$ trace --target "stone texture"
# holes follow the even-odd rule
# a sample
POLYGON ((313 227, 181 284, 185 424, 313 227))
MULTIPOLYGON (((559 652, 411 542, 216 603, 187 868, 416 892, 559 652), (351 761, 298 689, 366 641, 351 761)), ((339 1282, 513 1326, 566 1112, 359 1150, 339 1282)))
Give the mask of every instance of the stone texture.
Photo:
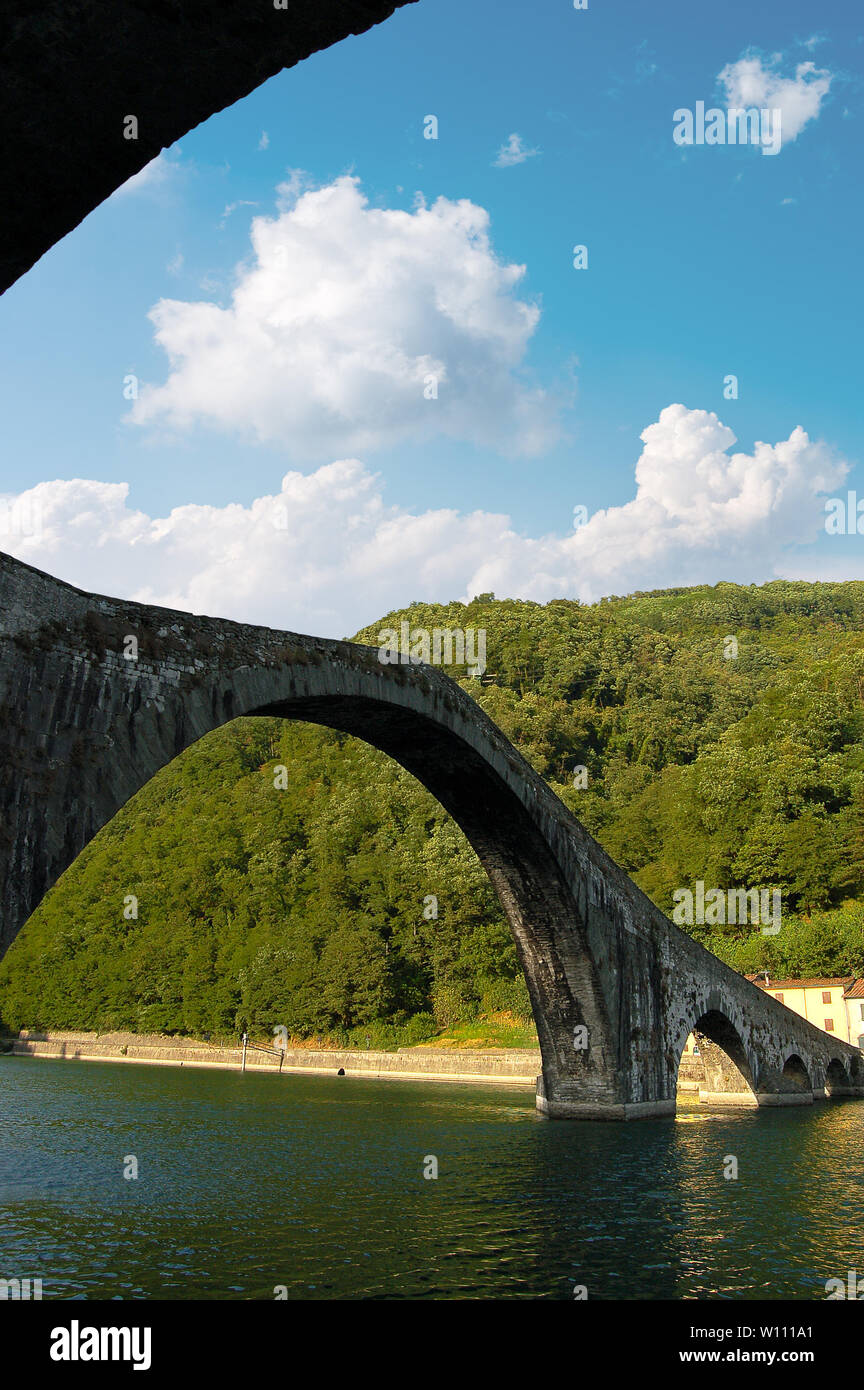
POLYGON ((276 9, 272 0, 138 0, 134 5, 115 0, 5 0, 0 11, 0 184, 4 210, 0 223, 0 293, 121 184, 197 124, 241 98, 281 70, 346 37, 362 33, 414 0, 287 0, 286 9, 276 9), (124 118, 130 114, 138 117, 138 140, 124 139, 124 118))
POLYGON ((550 1115, 627 1118, 674 1111, 679 1058, 689 1032, 697 1028, 728 1055, 747 1079, 717 1082, 723 1092, 760 1099, 790 1093, 784 1065, 790 1056, 801 1057, 813 1094, 824 1095, 831 1060, 837 1063, 832 1092, 858 1091, 864 1082, 860 1052, 816 1029, 717 960, 665 918, 591 837, 466 693, 436 667, 382 665, 371 648, 87 595, 0 553, 0 951, 5 951, 50 886, 115 812, 161 768, 205 733, 240 715, 272 715, 318 723, 361 737, 397 760, 432 792, 461 826, 495 887, 514 935, 534 1008, 543 1063, 537 1104, 550 1115), (123 659, 125 637, 138 638, 139 661, 123 659), (578 1024, 588 1028, 588 1048, 573 1047, 578 1024))

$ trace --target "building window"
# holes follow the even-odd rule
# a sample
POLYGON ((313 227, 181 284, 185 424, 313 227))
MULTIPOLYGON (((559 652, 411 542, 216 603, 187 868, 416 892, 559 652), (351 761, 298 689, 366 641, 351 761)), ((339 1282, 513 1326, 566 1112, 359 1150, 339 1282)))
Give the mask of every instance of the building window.
POLYGON ((824 1027, 825 1031, 834 1032, 834 1023, 832 1018, 826 1018, 824 1023, 824 1027))
POLYGON ((823 1004, 829 1004, 832 1002, 831 995, 831 990, 827 991, 822 991, 822 1000, 823 1004))
POLYGON ((861 1018, 864 1019, 864 1003, 862 1003, 860 1007, 861 1018))
MULTIPOLYGON (((784 999, 784 996, 782 992, 778 992, 780 993, 775 993, 775 997, 778 1001, 782 1003, 784 999)), ((864 1018, 864 1006, 862 1006, 862 1018, 864 1018)))

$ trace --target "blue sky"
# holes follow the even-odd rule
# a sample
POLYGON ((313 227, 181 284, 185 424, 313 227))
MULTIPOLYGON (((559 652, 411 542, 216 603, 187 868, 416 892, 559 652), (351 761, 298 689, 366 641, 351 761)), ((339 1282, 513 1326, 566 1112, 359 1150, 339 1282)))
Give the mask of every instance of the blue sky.
MULTIPOLYGON (((0 537, 0 545, 75 582, 145 598, 283 625, 344 632, 411 598, 462 598, 476 581, 500 593, 547 599, 560 590, 582 597, 681 582, 769 579, 779 573, 858 577, 861 537, 818 537, 822 499, 808 494, 801 478, 825 475, 827 496, 864 483, 860 469, 862 142, 863 21, 847 3, 700 6, 669 0, 661 6, 591 0, 585 12, 557 0, 534 5, 420 0, 373 30, 308 59, 187 135, 138 184, 111 197, 3 297, 0 396, 5 442, 0 490, 10 498, 57 479, 126 484, 133 523, 101 494, 45 494, 47 516, 38 535, 0 537), (511 353, 505 370, 490 366, 470 389, 471 313, 446 340, 448 353, 463 353, 461 406, 443 435, 428 424, 447 397, 398 408, 398 418, 354 448, 290 411, 272 437, 262 440, 255 406, 239 401, 229 422, 197 408, 183 421, 165 402, 133 422, 122 384, 130 372, 159 392, 172 372, 148 314, 161 299, 231 308, 233 291, 255 266, 249 235, 253 218, 278 219, 277 188, 299 170, 295 199, 350 175, 371 208, 415 214, 418 200, 466 200, 488 214, 489 264, 525 266, 522 278, 484 303, 481 354, 511 353), (632 503, 642 434, 672 404, 717 415, 747 455, 759 439, 775 446, 800 425, 821 452, 799 451, 797 484, 745 526, 738 523, 752 500, 714 495, 713 541, 692 517, 663 517, 665 480, 637 513, 609 514, 632 503), (384 509, 377 521, 365 512, 363 555, 343 547, 357 516, 333 507, 331 531, 320 517, 235 594, 229 566, 253 567, 259 548, 248 528, 232 531, 223 509, 275 495, 289 469, 305 475, 345 457, 360 460, 384 509), (769 81, 787 81, 790 137, 774 158, 751 147, 676 146, 671 135, 676 108, 728 104, 717 75, 749 55, 769 81), (508 385, 549 428, 541 447, 522 447, 501 395, 508 385), (533 543, 570 537, 574 504, 607 514, 572 554, 533 543), (540 314, 523 342, 513 321, 495 337, 499 302, 510 299, 540 314), (152 522, 189 505, 196 539, 154 534, 152 522), (603 552, 632 548, 633 528, 654 528, 635 568, 605 563, 603 552), (529 157, 502 167, 495 157, 513 134, 529 157), (828 89, 807 117, 807 92, 819 76, 828 89), (588 245, 588 269, 572 268, 576 243, 588 245), (511 519, 503 524, 463 524, 472 513, 511 519), (739 399, 723 399, 726 374, 739 378, 739 399), (426 115, 438 116, 438 140, 423 139, 426 115), (210 553, 199 536, 209 525, 216 540, 210 553)), ((688 437, 669 488, 676 495, 712 471, 692 444, 705 420, 689 414, 658 431, 650 472, 671 476, 676 466, 666 438, 688 437)), ((340 308, 322 339, 293 324, 290 353, 323 353, 345 327, 340 308)), ((344 229, 370 236, 369 258, 388 256, 367 216, 353 209, 344 229)), ((409 317, 429 302, 427 288, 403 291, 409 317)), ((437 243, 428 241, 422 275, 433 274, 437 243)), ((762 481, 778 495, 775 460, 762 481)), ((307 389, 288 374, 283 392, 307 389)), ((715 430, 706 452, 727 447, 715 430)))

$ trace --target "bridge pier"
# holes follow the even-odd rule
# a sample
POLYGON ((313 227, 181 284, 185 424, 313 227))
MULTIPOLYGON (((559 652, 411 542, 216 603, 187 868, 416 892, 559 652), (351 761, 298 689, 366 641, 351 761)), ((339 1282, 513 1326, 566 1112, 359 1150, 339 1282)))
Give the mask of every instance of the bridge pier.
POLYGON ((571 1098, 560 1093, 560 1087, 552 1099, 547 1096, 543 1075, 537 1076, 536 1108, 551 1119, 601 1120, 618 1121, 651 1118, 674 1115, 676 1111, 676 1098, 647 1101, 626 1102, 622 1101, 588 1101, 580 1099, 575 1093, 571 1098))

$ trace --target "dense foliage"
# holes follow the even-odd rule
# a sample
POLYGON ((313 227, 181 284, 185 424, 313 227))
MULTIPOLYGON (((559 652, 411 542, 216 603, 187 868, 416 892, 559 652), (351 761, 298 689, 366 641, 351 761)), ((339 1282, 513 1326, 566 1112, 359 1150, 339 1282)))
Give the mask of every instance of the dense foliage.
MULTIPOLYGON (((282 1023, 292 1034, 416 1041, 485 1012, 527 1016, 527 995, 508 930, 487 880, 459 830, 417 782, 385 756, 352 738, 272 719, 239 720, 202 740, 153 779, 96 838, 46 899, 0 966, 0 1017, 11 1026, 230 1034, 244 1027, 261 1034, 282 1023), (123 914, 129 895, 138 898, 138 919, 123 914), (287 767, 284 790, 273 786, 278 766, 287 767)), ((778 582, 760 587, 717 586, 655 592, 583 606, 570 600, 538 604, 482 596, 466 606, 414 604, 358 635, 375 646, 382 627, 486 629, 487 673, 481 680, 453 672, 589 829, 667 913, 680 886, 775 887, 782 891, 784 926, 773 938, 750 925, 688 928, 738 969, 768 968, 775 974, 864 973, 864 584, 778 582)))

